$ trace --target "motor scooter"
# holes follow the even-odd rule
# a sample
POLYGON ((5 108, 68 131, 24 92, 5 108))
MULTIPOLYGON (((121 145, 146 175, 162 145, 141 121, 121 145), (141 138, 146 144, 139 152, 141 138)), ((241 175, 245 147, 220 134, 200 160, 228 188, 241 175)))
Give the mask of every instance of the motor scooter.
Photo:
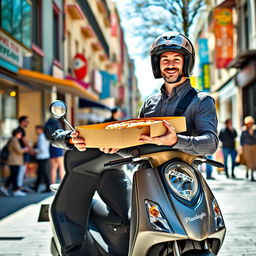
MULTIPOLYGON (((105 256, 125 255, 135 256, 213 256, 218 254, 223 243, 226 231, 223 217, 219 206, 205 179, 199 171, 199 167, 203 162, 223 169, 223 164, 205 157, 192 155, 171 149, 171 147, 147 144, 131 148, 129 157, 122 157, 117 154, 103 154, 100 159, 84 164, 84 153, 75 149, 66 151, 64 158, 66 174, 57 190, 49 211, 49 216, 53 234, 51 245, 51 255, 76 256, 82 255, 105 256), (138 167, 133 176, 130 216, 130 223, 127 227, 120 226, 120 220, 112 214, 106 214, 103 221, 105 225, 102 231, 95 223, 100 223, 103 219, 98 209, 106 210, 106 206, 98 199, 94 200, 95 190, 91 189, 94 176, 118 168, 126 164, 132 164, 138 167), (122 252, 116 253, 109 251, 108 238, 117 242, 121 233, 126 235, 129 249, 123 248, 122 252)), ((53 115, 58 118, 64 118, 64 121, 70 125, 65 118, 66 107, 63 102, 57 101, 52 104, 50 109, 53 115)), ((70 132, 57 132, 53 137, 53 145, 68 145, 70 132)))

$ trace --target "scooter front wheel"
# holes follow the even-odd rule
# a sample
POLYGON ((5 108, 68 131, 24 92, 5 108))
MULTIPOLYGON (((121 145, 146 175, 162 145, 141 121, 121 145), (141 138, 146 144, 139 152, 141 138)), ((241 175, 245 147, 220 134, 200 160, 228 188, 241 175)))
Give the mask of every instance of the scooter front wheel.
POLYGON ((208 250, 202 250, 204 251, 200 250, 192 250, 188 251, 181 255, 184 256, 215 256, 217 255, 213 253, 208 250))

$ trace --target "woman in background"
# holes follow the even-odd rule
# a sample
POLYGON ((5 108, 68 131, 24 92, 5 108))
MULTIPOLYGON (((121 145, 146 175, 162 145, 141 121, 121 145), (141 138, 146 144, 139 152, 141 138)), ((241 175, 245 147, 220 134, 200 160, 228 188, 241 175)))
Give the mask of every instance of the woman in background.
POLYGON ((12 131, 12 137, 10 140, 8 144, 8 148, 9 154, 7 160, 7 164, 10 168, 10 175, 8 179, 6 180, 5 185, 1 187, 1 191, 6 195, 8 196, 9 194, 8 188, 11 184, 12 185, 13 193, 14 196, 25 196, 26 194, 25 192, 21 191, 18 185, 18 176, 20 167, 25 164, 24 163, 23 155, 26 151, 27 153, 29 149, 28 147, 21 148, 19 141, 22 137, 22 133, 21 129, 18 128, 12 131))
POLYGON ((242 127, 242 131, 240 139, 240 143, 242 147, 243 152, 246 163, 247 169, 251 169, 251 181, 255 181, 253 174, 253 173, 256 168, 256 125, 254 125, 254 118, 251 116, 246 116, 244 119, 244 126, 242 127))

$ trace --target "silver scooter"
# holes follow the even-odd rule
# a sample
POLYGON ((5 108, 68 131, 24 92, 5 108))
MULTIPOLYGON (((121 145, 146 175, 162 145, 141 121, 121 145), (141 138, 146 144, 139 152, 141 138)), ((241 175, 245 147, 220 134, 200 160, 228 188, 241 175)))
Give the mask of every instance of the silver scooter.
MULTIPOLYGON (((150 144, 131 148, 129 157, 121 157, 116 154, 104 154, 95 161, 84 164, 84 153, 76 150, 66 151, 64 159, 66 174, 57 191, 49 211, 49 215, 53 233, 51 248, 52 255, 77 256, 81 255, 106 256, 124 255, 133 256, 213 256, 218 254, 223 243, 226 231, 223 217, 220 208, 209 187, 198 169, 199 165, 204 163, 223 168, 223 164, 202 156, 196 156, 174 150, 166 146, 155 146, 150 144), (126 164, 131 164, 139 166, 133 175, 131 203, 129 226, 121 227, 119 219, 109 213, 104 216, 106 231, 101 233, 98 227, 94 225, 97 219, 103 219, 95 209, 102 209, 103 213, 107 208, 106 204, 102 208, 94 207, 101 203, 99 199, 94 200, 95 189, 93 185, 94 177, 118 168, 126 164), (113 240, 118 242, 118 238, 121 233, 126 235, 128 247, 124 249, 120 244, 121 252, 114 252, 109 250, 109 242, 108 238, 114 236, 116 231, 117 234, 113 240)), ((63 102, 57 101, 51 104, 51 113, 58 118, 64 118, 67 109, 63 102)), ((56 133, 52 143, 58 145, 68 144, 70 131, 56 133)))

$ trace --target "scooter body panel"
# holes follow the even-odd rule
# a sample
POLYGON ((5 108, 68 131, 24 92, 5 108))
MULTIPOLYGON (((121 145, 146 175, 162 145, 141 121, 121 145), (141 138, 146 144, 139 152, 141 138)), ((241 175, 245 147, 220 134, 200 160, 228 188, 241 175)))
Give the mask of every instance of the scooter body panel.
POLYGON ((192 204, 188 202, 186 204, 167 189, 160 176, 161 176, 160 171, 156 168, 148 168, 150 169, 139 170, 134 174, 133 187, 132 211, 129 256, 138 255, 147 255, 147 251, 155 244, 169 241, 191 239, 189 240, 201 241, 211 236, 218 238, 222 241, 226 232, 218 234, 214 223, 213 210, 211 203, 214 198, 208 186, 200 174, 196 175, 198 176, 199 185, 201 188, 196 201, 192 204), (162 232, 156 231, 152 228, 146 208, 145 203, 146 200, 157 203, 164 214, 167 221, 171 227, 171 232, 162 232))

